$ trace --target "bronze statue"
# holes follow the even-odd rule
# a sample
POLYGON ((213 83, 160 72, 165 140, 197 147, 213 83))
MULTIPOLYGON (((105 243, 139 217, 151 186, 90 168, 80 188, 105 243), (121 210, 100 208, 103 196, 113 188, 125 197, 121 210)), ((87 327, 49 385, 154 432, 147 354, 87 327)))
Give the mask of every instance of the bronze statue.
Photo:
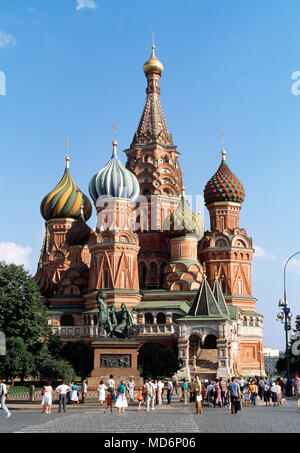
POLYGON ((121 308, 120 316, 120 320, 116 328, 114 329, 113 334, 120 338, 128 338, 128 332, 130 328, 134 325, 134 321, 132 316, 130 312, 127 308, 125 303, 122 303, 121 308))
POLYGON ((106 302, 106 294, 99 291, 97 294, 98 317, 98 336, 103 338, 107 337, 108 320, 109 320, 107 303, 106 302))

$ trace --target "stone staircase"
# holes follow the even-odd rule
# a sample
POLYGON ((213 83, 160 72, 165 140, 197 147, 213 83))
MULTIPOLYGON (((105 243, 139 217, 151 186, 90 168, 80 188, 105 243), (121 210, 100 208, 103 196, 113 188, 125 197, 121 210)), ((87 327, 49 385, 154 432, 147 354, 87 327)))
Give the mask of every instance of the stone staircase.
POLYGON ((190 373, 193 377, 198 374, 201 378, 206 379, 215 379, 216 377, 218 365, 218 349, 202 349, 199 357, 197 360, 197 366, 195 371, 193 367, 194 366, 190 366, 190 373))

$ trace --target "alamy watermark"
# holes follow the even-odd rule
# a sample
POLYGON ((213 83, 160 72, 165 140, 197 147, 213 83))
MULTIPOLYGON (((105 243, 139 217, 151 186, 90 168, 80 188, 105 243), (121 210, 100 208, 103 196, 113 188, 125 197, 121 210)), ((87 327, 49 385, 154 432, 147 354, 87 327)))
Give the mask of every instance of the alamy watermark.
POLYGON ((0 71, 0 96, 2 95, 6 95, 6 77, 4 72, 0 71))
POLYGON ((292 73, 292 77, 291 78, 294 82, 292 85, 291 91, 294 96, 299 96, 300 94, 300 71, 296 71, 292 73))
POLYGON ((6 338, 4 332, 1 332, 0 330, 0 356, 2 355, 6 355, 6 338))

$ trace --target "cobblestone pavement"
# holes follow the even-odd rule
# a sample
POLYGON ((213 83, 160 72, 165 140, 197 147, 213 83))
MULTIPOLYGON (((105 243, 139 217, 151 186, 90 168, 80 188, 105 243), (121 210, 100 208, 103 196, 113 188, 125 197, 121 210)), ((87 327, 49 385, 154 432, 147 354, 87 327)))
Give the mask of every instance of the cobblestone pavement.
POLYGON ((193 407, 179 407, 169 408, 165 406, 149 412, 137 410, 135 406, 129 408, 125 414, 118 414, 116 409, 113 413, 106 413, 101 409, 74 410, 60 414, 56 413, 57 408, 53 406, 53 411, 51 415, 42 414, 38 411, 12 411, 12 418, 6 419, 3 411, 0 412, 0 433, 14 432, 21 433, 169 433, 260 433, 300 433, 300 414, 297 409, 295 399, 290 399, 283 406, 274 408, 265 406, 244 408, 237 415, 233 415, 226 409, 217 408, 213 409, 204 408, 204 413, 197 415, 193 407))

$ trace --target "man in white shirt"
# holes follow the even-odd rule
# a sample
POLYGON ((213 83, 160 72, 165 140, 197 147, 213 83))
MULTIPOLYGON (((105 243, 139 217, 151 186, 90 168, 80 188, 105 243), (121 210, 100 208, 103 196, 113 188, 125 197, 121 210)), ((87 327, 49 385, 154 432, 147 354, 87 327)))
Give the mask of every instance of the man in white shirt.
POLYGON ((162 394, 164 386, 164 384, 160 379, 157 384, 157 397, 158 405, 161 405, 162 403, 162 394))
POLYGON ((4 410, 6 414, 6 418, 12 417, 10 412, 6 406, 5 402, 6 400, 7 393, 7 389, 6 385, 0 377, 0 390, 1 402, 1 406, 2 410, 4 410))
POLYGON ((87 385, 86 380, 84 380, 81 387, 82 399, 82 401, 83 405, 85 403, 85 399, 87 394, 87 385))
POLYGON ((56 389, 56 392, 59 393, 59 408, 58 412, 59 414, 62 410, 63 407, 63 411, 66 412, 66 396, 71 390, 71 388, 67 385, 65 383, 63 379, 62 382, 56 389))
POLYGON ((152 410, 154 410, 155 394, 155 392, 153 384, 150 379, 148 380, 147 380, 145 385, 146 397, 146 410, 149 411, 150 409, 150 402, 152 406, 152 410))
POLYGON ((169 378, 167 382, 167 395, 168 403, 166 403, 172 405, 172 397, 173 385, 169 378))
POLYGON ((115 382, 113 378, 113 375, 110 375, 110 377, 107 382, 106 385, 108 389, 108 391, 111 395, 114 401, 115 403, 116 401, 116 396, 115 391, 116 387, 115 382))
POLYGON ((127 384, 127 387, 129 394, 131 402, 133 402, 134 391, 135 383, 133 379, 134 378, 130 378, 130 379, 127 384))

